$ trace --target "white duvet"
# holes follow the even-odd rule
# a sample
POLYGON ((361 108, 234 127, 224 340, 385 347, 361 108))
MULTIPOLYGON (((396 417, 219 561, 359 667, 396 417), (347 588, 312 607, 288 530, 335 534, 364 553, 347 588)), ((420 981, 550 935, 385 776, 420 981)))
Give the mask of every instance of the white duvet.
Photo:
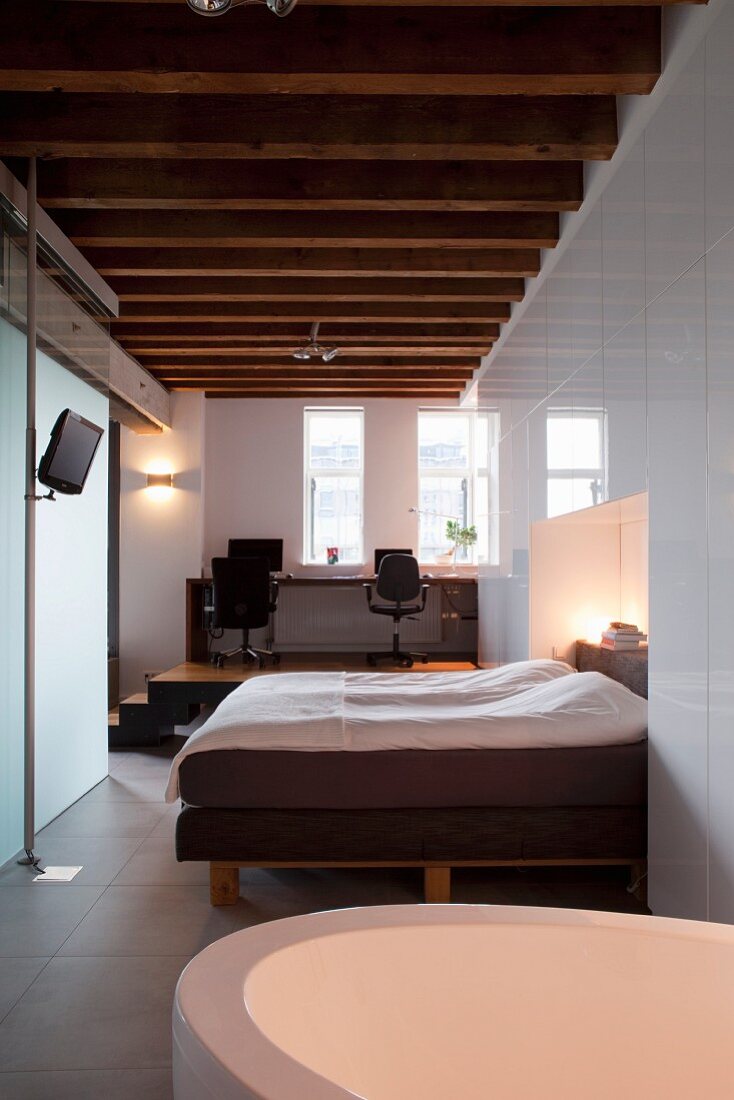
POLYGON ((577 673, 569 666, 557 661, 528 661, 489 670, 461 673, 282 673, 249 679, 227 696, 207 722, 191 736, 173 761, 165 800, 174 802, 178 796, 178 770, 182 760, 193 753, 222 750, 366 751, 412 749, 515 749, 612 745, 635 742, 646 736, 647 702, 598 672, 577 673))

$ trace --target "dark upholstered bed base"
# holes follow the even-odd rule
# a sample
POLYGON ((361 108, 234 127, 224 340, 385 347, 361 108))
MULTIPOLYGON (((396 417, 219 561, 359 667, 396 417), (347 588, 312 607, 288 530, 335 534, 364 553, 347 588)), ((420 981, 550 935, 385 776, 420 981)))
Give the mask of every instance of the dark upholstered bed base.
POLYGON ((176 853, 179 861, 211 861, 211 903, 226 904, 235 902, 238 895, 237 866, 406 865, 431 867, 426 872, 427 900, 449 901, 451 866, 458 865, 545 863, 630 864, 638 876, 646 858, 646 812, 639 806, 586 807, 518 807, 369 810, 236 810, 184 807, 176 823, 176 853), (441 889, 432 890, 437 881, 441 889))

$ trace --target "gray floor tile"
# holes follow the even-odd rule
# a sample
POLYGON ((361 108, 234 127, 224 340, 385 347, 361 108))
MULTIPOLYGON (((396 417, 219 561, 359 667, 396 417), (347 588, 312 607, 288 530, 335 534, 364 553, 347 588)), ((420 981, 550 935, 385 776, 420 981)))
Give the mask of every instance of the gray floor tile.
POLYGON ((168 776, 171 764, 173 758, 185 742, 185 738, 170 738, 158 749, 138 751, 131 751, 126 759, 114 773, 119 776, 124 775, 142 777, 151 777, 168 776))
POLYGON ((53 955, 101 895, 104 887, 58 884, 39 886, 33 889, 9 888, 0 890, 0 957, 36 957, 53 955))
MULTIPOLYGON (((41 867, 52 865, 69 866, 82 865, 82 869, 73 880, 73 886, 90 885, 107 886, 125 865, 140 844, 140 838, 111 837, 92 838, 86 837, 53 837, 44 833, 38 837, 36 854, 41 856, 41 867)), ((20 886, 37 889, 48 889, 55 888, 53 884, 34 883, 34 874, 29 868, 19 866, 12 860, 0 870, 0 887, 20 886)))
POLYGON ((42 958, 0 958, 0 1019, 1 1021, 32 983, 46 964, 49 959, 42 958))
POLYGON ((0 1075, 0 1093, 4 1100, 99 1100, 100 1096, 107 1100, 171 1100, 173 1095, 170 1069, 164 1067, 144 1070, 127 1069, 107 1070, 86 1070, 10 1073, 0 1075))
POLYGON ((57 958, 52 960, 0 1026, 0 1063, 6 1071, 144 1068, 169 1066, 171 1059, 171 1009, 176 982, 181 971, 188 961, 188 957, 149 958, 57 958))
POLYGON ((117 771, 122 764, 129 758, 130 753, 127 751, 116 751, 110 750, 108 753, 108 770, 110 774, 112 774, 117 771))
POLYGON ((165 785, 164 778, 132 776, 116 773, 109 776, 87 793, 80 801, 85 802, 149 802, 160 803, 164 801, 165 785))
POLYGON ((176 804, 167 806, 167 813, 160 819, 155 827, 150 834, 150 838, 165 838, 169 840, 173 850, 173 845, 175 834, 176 824, 180 811, 180 804, 176 804))
POLYGON ((142 842, 133 856, 114 879, 114 886, 132 885, 209 885, 209 864, 205 862, 186 862, 180 863, 176 861, 173 840, 169 837, 152 836, 142 842))
POLYGON ((169 807, 163 803, 91 802, 78 802, 67 810, 45 828, 39 836, 39 847, 46 837, 136 837, 143 838, 149 835, 169 807))
POLYGON ((108 888, 87 920, 82 922, 59 952, 64 956, 171 956, 197 953, 210 943, 234 930, 234 907, 211 907, 208 888, 200 886, 113 886, 108 888))

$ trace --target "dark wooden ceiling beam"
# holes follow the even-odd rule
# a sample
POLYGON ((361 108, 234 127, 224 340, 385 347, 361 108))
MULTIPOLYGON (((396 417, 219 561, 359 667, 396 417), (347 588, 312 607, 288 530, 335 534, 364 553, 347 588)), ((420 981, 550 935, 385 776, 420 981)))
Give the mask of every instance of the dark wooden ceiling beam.
POLYGON ((558 213, 488 212, 393 212, 201 211, 83 211, 58 211, 54 219, 77 247, 175 247, 187 249, 217 247, 413 247, 554 248, 560 234, 558 213))
MULTIPOLYGON (((320 328, 319 336, 322 341, 362 343, 367 336, 382 342, 431 343, 442 342, 444 338, 454 338, 462 344, 473 339, 497 339, 500 325, 489 323, 404 323, 374 322, 369 324, 345 322, 341 323, 325 323, 320 328)), ((127 334, 128 343, 139 335, 163 335, 167 338, 176 337, 178 333, 189 333, 196 335, 248 336, 255 340, 267 341, 269 337, 293 339, 297 347, 308 334, 307 328, 297 323, 250 323, 246 322, 230 323, 188 322, 183 320, 167 323, 142 324, 137 334, 135 328, 139 321, 128 322, 118 319, 111 323, 113 334, 127 334)))
POLYGON ((660 72, 660 11, 655 8, 469 8, 457 13, 436 8, 391 9, 298 7, 286 20, 277 20, 263 6, 250 8, 246 18, 200 19, 182 4, 134 6, 36 0, 31 4, 15 4, 0 39, 0 88, 7 90, 83 92, 213 94, 307 94, 452 95, 645 94, 651 90, 660 72))
MULTIPOLYGON (((555 212, 579 209, 583 196, 583 162, 557 161, 547 163, 502 161, 408 162, 375 162, 333 161, 327 167, 309 160, 263 161, 76 159, 41 161, 38 166, 38 193, 42 205, 50 209, 189 210, 258 210, 493 211, 555 212)), ((22 179, 27 163, 10 158, 10 168, 22 179)))
POLYGON ((244 370, 240 369, 224 372, 218 370, 206 371, 182 371, 164 367, 154 374, 158 381, 168 385, 184 382, 222 383, 244 381, 250 382, 275 381, 285 382, 299 380, 314 382, 337 383, 343 380, 384 381, 423 381, 433 383, 445 381, 464 382, 471 380, 474 373, 470 370, 456 370, 446 369, 429 371, 413 366, 401 371, 390 371, 383 369, 351 369, 341 374, 314 369, 310 371, 297 371, 284 368, 273 370, 244 370))
POLYGON ((168 388, 174 390, 205 390, 212 392, 223 390, 237 390, 254 393, 263 390, 279 391, 286 395, 292 389, 306 390, 313 393, 341 392, 348 393, 357 390, 377 389, 391 392, 408 391, 418 389, 430 392, 459 392, 465 388, 466 383, 462 380, 449 379, 433 381, 427 381, 422 379, 378 380, 372 381, 356 379, 352 382, 346 379, 320 380, 293 379, 280 381, 275 380, 249 381, 236 380, 212 381, 182 381, 172 383, 168 388))
POLYGON ((0 92, 0 153, 11 156, 158 158, 308 159, 583 160, 610 159, 617 145, 616 101, 613 96, 446 96, 342 96, 332 110, 324 111, 320 96, 187 96, 58 94, 0 92))
POLYGON ((338 279, 299 277, 275 277, 269 278, 225 276, 218 277, 208 276, 205 283, 183 276, 160 277, 124 276, 109 279, 121 302, 147 301, 152 302, 180 301, 197 302, 321 302, 327 299, 331 302, 470 302, 499 303, 523 300, 525 281, 521 278, 491 279, 448 279, 434 278, 406 280, 400 277, 379 279, 374 277, 338 279))
MULTIPOLYGON (((296 341, 262 345, 255 341, 247 343, 237 340, 230 346, 211 340, 205 345, 197 336, 195 345, 179 346, 173 342, 180 337, 165 339, 155 338, 147 343, 142 336, 135 336, 125 340, 122 334, 117 333, 117 340, 132 355, 144 362, 150 369, 154 369, 156 362, 174 361, 188 366, 197 356, 204 359, 214 357, 223 361, 239 358, 267 359, 271 361, 291 361, 293 353, 300 344, 296 341)), ((438 356, 442 359, 451 359, 453 363, 473 362, 482 355, 487 342, 483 340, 475 344, 461 345, 428 344, 415 346, 409 344, 394 344, 378 342, 368 345, 343 344, 343 355, 359 360, 367 366, 367 361, 384 361, 383 355, 404 362, 408 359, 419 359, 423 362, 438 356)))
POLYGON ((200 306, 190 303, 161 303, 139 302, 125 303, 119 319, 124 323, 139 320, 147 322, 162 322, 182 320, 216 322, 244 321, 261 322, 300 322, 306 328, 315 321, 336 323, 344 321, 369 323, 374 321, 407 322, 428 321, 433 323, 465 321, 481 323, 486 322, 506 322, 511 314, 509 304, 435 303, 352 303, 340 304, 323 301, 299 303, 222 303, 200 306))
POLYGON ((173 355, 158 356, 157 360, 145 354, 140 357, 146 368, 154 372, 174 369, 183 373, 191 371, 198 373, 205 369, 217 372, 239 371, 245 369, 256 371, 279 371, 284 370, 309 373, 315 370, 333 376, 347 370, 375 369, 401 371, 416 369, 431 372, 447 370, 456 371, 472 371, 480 365, 479 353, 448 359, 443 355, 428 355, 415 360, 419 363, 419 368, 411 364, 411 356, 400 357, 380 352, 374 357, 374 361, 365 362, 364 358, 354 358, 350 351, 342 352, 336 360, 326 364, 317 359, 307 362, 294 361, 292 353, 281 352, 278 357, 266 360, 260 352, 250 349, 232 356, 222 355, 215 351, 202 353, 190 358, 173 355))
MULTIPOLYGON (((634 7, 682 5, 689 0, 299 0, 299 7, 308 6, 321 6, 416 7, 462 8, 469 7, 489 8, 498 7, 579 7, 630 6, 634 7)), ((180 4, 182 0, 95 0, 100 3, 121 3, 148 4, 157 3, 180 4)), ((705 4, 708 0, 690 0, 693 4, 705 4)))
POLYGON ((169 249, 112 249, 92 248, 84 250, 84 255, 102 276, 146 274, 165 276, 178 274, 198 278, 214 275, 255 275, 270 276, 329 275, 335 277, 390 275, 394 277, 471 275, 492 277, 535 276, 540 269, 539 250, 502 249, 278 249, 221 249, 201 250, 169 249))

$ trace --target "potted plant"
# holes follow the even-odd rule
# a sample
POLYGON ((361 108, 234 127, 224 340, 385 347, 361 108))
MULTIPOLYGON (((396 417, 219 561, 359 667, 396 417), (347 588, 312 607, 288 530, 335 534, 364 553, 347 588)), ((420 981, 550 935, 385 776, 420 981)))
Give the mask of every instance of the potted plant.
POLYGON ((477 540, 477 533, 475 525, 467 527, 462 527, 459 520, 448 520, 446 526, 446 536, 449 541, 453 543, 453 562, 454 570, 456 567, 456 558, 458 547, 467 548, 476 544, 477 540))

